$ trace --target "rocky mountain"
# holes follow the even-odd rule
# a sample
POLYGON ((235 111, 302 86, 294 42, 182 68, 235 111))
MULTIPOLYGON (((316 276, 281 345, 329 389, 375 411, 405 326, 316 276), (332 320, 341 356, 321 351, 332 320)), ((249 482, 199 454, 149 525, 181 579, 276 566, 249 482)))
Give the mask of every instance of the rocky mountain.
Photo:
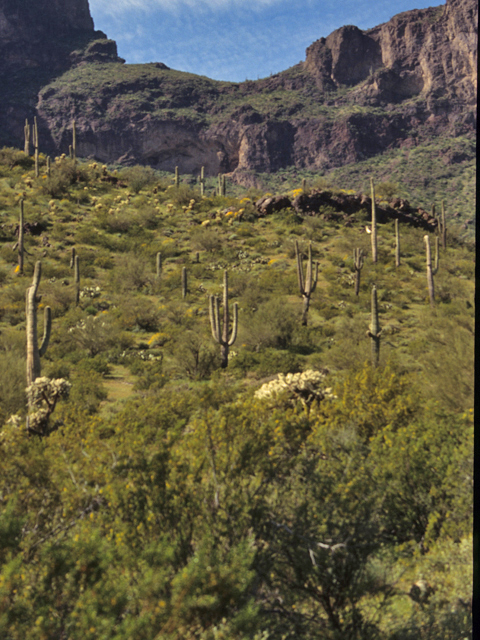
POLYGON ((391 148, 412 147, 436 137, 474 136, 476 125, 478 7, 476 0, 448 0, 444 6, 401 13, 386 23, 366 31, 347 25, 310 45, 304 62, 269 78, 241 83, 220 82, 169 69, 163 64, 126 65, 117 55, 116 44, 94 29, 86 0, 68 0, 68 12, 59 11, 59 1, 0 0, 0 51, 3 55, 0 71, 5 80, 3 94, 16 119, 1 118, 0 140, 22 146, 22 117, 37 115, 45 152, 66 152, 71 139, 71 120, 76 119, 78 154, 105 162, 141 163, 172 172, 177 165, 182 173, 197 173, 204 165, 208 174, 228 173, 241 184, 254 183, 253 172, 272 172, 290 166, 322 172, 380 154, 391 148), (60 71, 27 95, 6 89, 22 70, 46 67, 60 71), (58 45, 50 47, 54 25, 58 25, 58 45), (12 107, 11 94, 18 98, 12 107))

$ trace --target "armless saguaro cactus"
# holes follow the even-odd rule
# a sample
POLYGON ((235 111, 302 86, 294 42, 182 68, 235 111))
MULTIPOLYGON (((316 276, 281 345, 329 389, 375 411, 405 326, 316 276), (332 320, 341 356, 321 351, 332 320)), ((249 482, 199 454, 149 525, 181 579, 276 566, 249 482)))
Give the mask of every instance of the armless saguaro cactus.
POLYGON ((78 306, 80 299, 80 273, 79 256, 75 254, 74 265, 74 272, 75 294, 75 305, 78 306))
POLYGON ((209 303, 210 320, 213 339, 220 344, 221 350, 221 367, 226 368, 228 364, 229 347, 233 345, 237 337, 238 321, 238 303, 234 303, 233 308, 233 324, 230 334, 229 324, 228 293, 228 278, 227 271, 224 271, 224 278, 223 305, 223 329, 222 331, 220 320, 219 300, 217 296, 210 296, 209 303))
POLYGON ((162 256, 161 252, 157 252, 156 257, 156 276, 157 280, 160 279, 162 270, 162 256))
POLYGON ((188 289, 187 272, 186 267, 182 267, 182 298, 185 298, 187 295, 188 289))
POLYGON ((375 191, 374 183, 373 178, 370 178, 371 192, 372 209, 371 218, 371 237, 372 259, 373 263, 377 263, 377 231, 376 214, 375 191))
POLYGON ((371 321, 367 335, 371 338, 372 352, 372 365, 374 368, 378 366, 380 353, 380 338, 382 331, 379 325, 378 313, 377 292, 375 284, 372 288, 371 299, 371 321))
POLYGON ((24 152, 26 156, 30 156, 30 139, 31 131, 30 126, 28 122, 28 119, 26 119, 24 129, 24 152))
POLYGON ((76 162, 76 122, 77 121, 73 120, 72 125, 72 157, 75 162, 76 162))
POLYGON ((307 316, 309 308, 311 296, 316 288, 318 277, 318 261, 315 266, 315 273, 313 273, 311 243, 309 244, 307 266, 305 279, 303 272, 302 259, 299 250, 297 240, 295 243, 295 248, 297 263, 297 272, 299 288, 303 299, 302 325, 307 326, 307 316))
POLYGON ((24 269, 24 214, 24 202, 23 197, 20 201, 19 227, 18 244, 18 272, 23 275, 24 269))
POLYGON ((200 180, 200 195, 203 196, 204 196, 205 192, 205 183, 204 166, 201 167, 200 180))
POLYGON ((439 228, 439 234, 441 238, 442 248, 445 249, 447 248, 447 231, 446 220, 445 207, 445 203, 446 202, 442 201, 441 215, 438 220, 439 228))
MULTIPOLYGON (((435 308, 434 278, 433 277, 436 272, 437 272, 438 268, 438 245, 437 243, 436 260, 436 265, 435 269, 432 268, 432 264, 430 242, 429 236, 425 234, 424 240, 426 251, 426 263, 427 283, 429 295, 430 305, 435 308)), ((438 244, 438 237, 437 242, 438 244)))
POLYGON ((39 176, 39 145, 38 128, 37 119, 35 115, 34 119, 33 132, 33 143, 35 151, 35 177, 38 178, 39 176))
POLYGON ((355 279, 355 295, 359 295, 360 284, 361 270, 364 264, 364 256, 362 248, 354 248, 354 254, 353 259, 354 257, 355 279))
POLYGON ((400 266, 400 242, 399 223, 398 219, 395 219, 395 266, 398 267, 400 266))
POLYGON ((41 374, 41 368, 40 359, 45 353, 47 349, 50 337, 51 329, 51 310, 49 306, 45 307, 44 318, 44 332, 42 342, 38 347, 37 328, 37 313, 38 305, 41 299, 37 294, 41 276, 41 262, 37 261, 35 267, 32 284, 28 289, 26 295, 26 322, 27 344, 27 386, 30 386, 41 374))
POLYGON ((218 195, 223 197, 226 196, 226 178, 224 174, 219 173, 218 176, 218 195))
POLYGON ((175 168, 175 171, 174 184, 177 189, 179 186, 179 170, 177 165, 175 168))

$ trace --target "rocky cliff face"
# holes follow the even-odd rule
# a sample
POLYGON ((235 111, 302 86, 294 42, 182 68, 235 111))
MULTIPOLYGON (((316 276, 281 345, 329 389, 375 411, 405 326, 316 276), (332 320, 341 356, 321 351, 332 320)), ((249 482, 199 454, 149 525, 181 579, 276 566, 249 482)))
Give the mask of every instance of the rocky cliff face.
POLYGON ((68 50, 68 42, 75 43, 79 37, 94 36, 94 26, 89 9, 88 0, 0 0, 0 75, 27 68, 35 68, 48 66, 56 70, 68 68, 68 59, 65 55, 68 50))
MULTIPOLYGON (((115 42, 104 40, 93 42, 62 59, 75 68, 40 90, 36 108, 47 152, 68 151, 71 121, 76 119, 78 153, 107 162, 145 163, 164 170, 197 173, 203 165, 208 173, 228 172, 239 181, 249 183, 251 171, 271 172, 287 166, 323 171, 373 156, 393 147, 415 145, 434 136, 474 135, 476 126, 477 36, 478 9, 476 0, 448 0, 445 6, 403 13, 367 32, 347 25, 308 47, 305 62, 271 78, 238 84, 217 82, 167 69, 163 64, 122 65, 116 54, 115 42)), ((92 41, 96 38, 86 0, 63 0, 72 11, 61 12, 58 1, 0 0, 0 51, 6 51, 4 66, 21 64, 19 42, 41 42, 47 27, 32 26, 32 15, 23 7, 43 5, 50 26, 71 44, 79 32, 92 41)), ((25 65, 45 64, 36 47, 26 47, 25 65)), ((21 138, 20 125, 15 135, 21 138)))
MULTIPOLYGON (((97 60, 98 56, 92 51, 88 57, 88 49, 93 47, 90 43, 100 40, 105 41, 106 37, 103 32, 94 30, 94 25, 89 8, 88 0, 0 0, 0 98, 2 106, 0 113, 0 144, 18 146, 18 138, 26 118, 32 119, 35 113, 39 90, 55 77, 64 72, 86 55, 90 60, 97 60)), ((121 62, 116 53, 116 43, 109 41, 108 58, 121 62)))

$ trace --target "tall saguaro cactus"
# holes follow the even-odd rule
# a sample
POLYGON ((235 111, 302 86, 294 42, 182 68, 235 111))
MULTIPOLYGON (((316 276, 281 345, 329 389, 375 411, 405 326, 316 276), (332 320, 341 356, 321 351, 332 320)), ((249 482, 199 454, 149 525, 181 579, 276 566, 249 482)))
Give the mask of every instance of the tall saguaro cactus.
POLYGON ((179 186, 179 170, 177 165, 175 168, 175 171, 174 184, 177 189, 179 186))
POLYGON ((35 153, 35 177, 38 178, 39 176, 39 145, 38 128, 37 119, 35 115, 34 119, 33 132, 33 142, 35 153))
POLYGON ((398 219, 395 219, 395 266, 398 267, 400 266, 400 242, 399 223, 398 219))
POLYGON ((218 187, 217 191, 219 196, 226 196, 226 178, 224 174, 219 173, 218 176, 218 187))
POLYGON ((30 156, 30 141, 31 131, 30 126, 28 122, 28 119, 26 119, 24 129, 24 152, 26 156, 30 156))
POLYGON ((364 256, 362 248, 355 248, 353 257, 354 261, 355 275, 355 295, 359 295, 360 286, 361 270, 364 264, 364 256))
POLYGON ((36 261, 32 284, 28 289, 26 295, 26 322, 27 344, 27 386, 30 386, 41 374, 41 368, 40 359, 45 353, 47 349, 50 337, 51 329, 51 310, 49 306, 45 307, 44 318, 44 332, 42 342, 39 348, 37 333, 37 313, 38 305, 41 299, 37 294, 41 276, 41 261, 36 261))
POLYGON ((447 231, 446 220, 445 207, 445 203, 446 202, 442 201, 441 216, 438 221, 439 225, 439 234, 441 238, 442 246, 443 250, 447 248, 447 231))
POLYGON ((303 273, 302 258, 299 250, 298 243, 296 240, 295 244, 295 248, 297 264, 297 274, 300 293, 303 299, 302 325, 307 326, 307 316, 309 308, 311 296, 316 288, 318 277, 318 261, 315 266, 315 274, 313 271, 312 259, 311 242, 309 245, 306 274, 305 278, 303 273))
POLYGON ((221 367, 226 368, 228 364, 229 347, 233 345, 237 337, 238 321, 238 303, 235 302, 233 306, 233 325, 230 333, 229 323, 230 321, 228 303, 228 275, 226 270, 224 276, 223 307, 223 329, 221 328, 219 302, 218 296, 210 296, 209 303, 209 309, 212 334, 214 340, 220 344, 221 350, 221 367))
MULTIPOLYGON (((435 308, 434 278, 433 277, 436 272, 437 272, 438 268, 438 245, 437 243, 436 260, 436 264, 435 269, 432 268, 432 264, 430 242, 429 236, 425 234, 424 240, 426 251, 426 263, 427 283, 429 295, 430 305, 435 308)), ((438 244, 438 238, 437 241, 438 244)))
POLYGON ((185 298, 187 295, 188 289, 187 272, 186 267, 182 267, 182 298, 185 298))
POLYGON ((162 256, 161 252, 157 252, 156 257, 156 278, 160 280, 162 269, 162 256))
POLYGON ((75 294, 75 305, 78 306, 80 299, 80 273, 79 256, 75 254, 74 263, 74 272, 75 294))
POLYGON ((371 192, 372 209, 371 218, 371 237, 372 259, 373 263, 377 263, 377 230, 376 211, 375 194, 375 190, 373 178, 370 178, 371 192))
POLYGON ((372 366, 377 367, 379 362, 380 350, 380 338, 382 331, 380 328, 378 316, 377 289, 373 284, 371 296, 371 321, 367 335, 371 338, 372 352, 372 366))
POLYGON ((18 272, 23 275, 24 269, 24 202, 23 197, 20 201, 19 227, 18 244, 18 272))
POLYGON ((72 157, 75 162, 76 162, 76 122, 77 121, 73 120, 72 125, 72 157))
POLYGON ((205 183, 204 166, 201 167, 200 180, 200 195, 203 196, 204 196, 205 192, 205 183))

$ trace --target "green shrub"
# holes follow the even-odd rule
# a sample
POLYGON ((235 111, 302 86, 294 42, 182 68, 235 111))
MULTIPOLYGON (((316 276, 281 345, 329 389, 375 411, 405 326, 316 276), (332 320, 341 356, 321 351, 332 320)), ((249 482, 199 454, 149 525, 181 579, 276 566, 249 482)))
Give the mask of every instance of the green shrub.
POLYGON ((129 188, 137 195, 141 190, 154 183, 158 179, 155 172, 151 167, 136 165, 135 166, 129 167, 122 170, 119 175, 120 179, 127 181, 129 188))

